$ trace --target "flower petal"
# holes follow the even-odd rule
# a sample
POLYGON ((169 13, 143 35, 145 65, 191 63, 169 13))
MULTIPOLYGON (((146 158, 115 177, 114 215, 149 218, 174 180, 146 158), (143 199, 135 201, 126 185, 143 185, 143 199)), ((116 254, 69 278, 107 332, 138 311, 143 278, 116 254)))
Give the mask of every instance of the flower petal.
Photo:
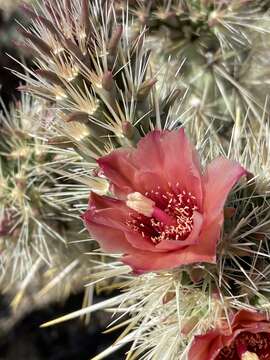
POLYGON ((137 191, 143 193, 150 191, 158 187, 166 191, 169 183, 173 186, 178 182, 183 189, 192 193, 196 198, 200 207, 202 200, 202 193, 201 174, 198 160, 196 152, 193 147, 188 141, 183 129, 176 131, 153 131, 146 135, 138 144, 136 149, 115 150, 110 154, 99 159, 98 162, 104 173, 111 181, 113 185, 113 189, 116 195, 121 196, 137 191), (153 184, 153 177, 155 181, 153 184))
POLYGON ((93 238, 98 241, 99 245, 100 245, 101 249, 107 252, 122 253, 127 253, 132 251, 132 246, 128 243, 124 234, 122 231, 106 226, 95 223, 89 220, 87 213, 86 212, 85 219, 85 223, 86 227, 93 238))
POLYGON ((253 322, 259 322, 265 320, 265 316, 264 316, 260 313, 256 311, 244 310, 244 309, 237 312, 233 319, 233 323, 232 326, 235 327, 241 325, 241 327, 249 324, 253 322))
POLYGON ((137 149, 132 148, 116 150, 111 153, 110 154, 99 159, 98 162, 104 173, 111 181, 113 185, 113 190, 117 196, 122 196, 137 191, 143 193, 152 189, 153 187, 153 175, 155 178, 155 186, 160 186, 164 187, 165 183, 163 171, 164 157, 159 143, 162 131, 153 131, 138 142, 137 149))
POLYGON ((125 264, 129 265, 137 272, 141 273, 151 271, 172 269, 182 265, 205 262, 210 263, 215 263, 216 259, 216 244, 220 235, 220 224, 216 222, 206 229, 202 230, 198 243, 194 245, 190 245, 180 250, 163 253, 155 253, 147 251, 125 255, 122 260, 125 264))
POLYGON ((106 196, 102 196, 97 194, 93 192, 91 192, 89 199, 88 205, 89 209, 93 209, 97 210, 109 208, 114 208, 121 209, 124 207, 125 209, 125 203, 122 201, 121 200, 106 196))
POLYGON ((100 245, 103 250, 124 253, 132 251, 132 247, 125 238, 125 231, 127 230, 126 221, 126 213, 128 209, 123 201, 91 193, 89 204, 89 210, 86 211, 82 217, 87 228, 92 237, 99 242, 100 245))
POLYGON ((129 210, 124 201, 104 196, 101 196, 92 192, 90 198, 89 204, 89 208, 83 216, 83 218, 87 225, 87 222, 91 222, 96 223, 100 225, 108 226, 116 229, 124 231, 127 227, 126 222, 126 215, 129 210))
POLYGON ((218 331, 213 331, 203 335, 199 336, 195 336, 190 350, 188 354, 188 360, 212 360, 216 359, 216 357, 221 349, 223 348, 223 345, 220 334, 218 331))
POLYGON ((223 212, 223 208, 228 195, 232 188, 242 176, 244 176, 247 172, 239 163, 223 158, 217 158, 208 165, 206 173, 204 177, 205 188, 204 201, 204 213, 208 225, 212 221, 223 212))
POLYGON ((195 149, 186 136, 183 127, 177 131, 165 132, 162 139, 161 144, 165 157, 164 166, 163 170, 168 181, 173 185, 179 181, 180 188, 192 193, 195 196, 200 210, 201 210, 203 193, 201 171, 197 153, 195 149))
POLYGON ((135 149, 129 148, 131 149, 121 149, 112 151, 110 154, 100 158, 97 162, 103 171, 105 175, 111 182, 113 186, 113 190, 116 195, 120 197, 124 197, 128 194, 135 191, 139 191, 135 185, 135 176, 138 170, 134 165, 132 161, 132 156, 135 149))
POLYGON ((134 232, 127 232, 125 233, 127 241, 133 246, 131 247, 133 247, 139 250, 144 251, 160 252, 160 250, 156 250, 154 245, 151 241, 151 240, 145 237, 144 237, 138 233, 134 232))

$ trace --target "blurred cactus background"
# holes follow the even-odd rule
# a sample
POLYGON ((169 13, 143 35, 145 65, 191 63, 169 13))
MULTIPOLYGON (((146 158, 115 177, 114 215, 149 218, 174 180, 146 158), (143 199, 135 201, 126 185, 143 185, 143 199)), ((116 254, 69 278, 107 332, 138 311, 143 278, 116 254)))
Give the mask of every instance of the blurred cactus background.
MULTIPOLYGON (((0 233, 0 301, 4 309, 0 315, 0 360, 27 359, 67 360, 101 359, 188 359, 185 350, 196 331, 206 331, 205 316, 214 327, 223 309, 246 307, 255 310, 269 307, 268 271, 269 265, 269 162, 270 24, 270 1, 232 0, 56 0, 22 1, 0 0, 0 233), (174 130, 183 126, 201 155, 203 166, 217 156, 226 156, 241 163, 248 171, 246 178, 231 194, 226 205, 224 229, 218 248, 219 262, 213 265, 135 276, 128 266, 122 264, 118 254, 104 254, 85 230, 81 217, 88 205, 89 191, 108 196, 120 189, 113 189, 99 166, 98 159, 116 149, 121 152, 133 147, 152 130, 174 130), (210 291, 215 280, 214 289, 224 286, 224 298, 219 303, 210 291), (78 317, 73 323, 35 331, 41 324, 50 325, 78 317), (179 324, 189 329, 184 340, 180 337, 179 324), (130 353, 123 354, 127 343, 132 343, 130 353), (101 335, 111 321, 113 330, 101 335), (19 349, 12 349, 19 336, 19 349), (235 276, 237 283, 230 288, 231 281, 235 276), (200 271, 205 277, 194 280, 200 271), (52 321, 64 313, 71 314, 52 321), (96 309, 105 311, 91 314, 96 309), (29 331, 29 339, 23 332, 29 331)), ((132 167, 127 157, 125 165, 128 171, 132 167)))

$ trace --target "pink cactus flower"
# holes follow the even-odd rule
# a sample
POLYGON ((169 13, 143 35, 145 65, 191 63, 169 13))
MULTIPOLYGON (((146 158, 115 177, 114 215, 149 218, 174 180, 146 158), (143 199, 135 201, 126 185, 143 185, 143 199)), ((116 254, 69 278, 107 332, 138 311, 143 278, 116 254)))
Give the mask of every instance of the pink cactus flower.
POLYGON ((233 317, 231 325, 231 330, 227 324, 219 329, 217 329, 200 336, 196 336, 189 352, 188 360, 270 360, 270 323, 263 315, 256 312, 241 310, 233 317))
POLYGON ((220 234, 224 219, 223 208, 228 194, 237 181, 247 172, 236 162, 223 158, 216 159, 202 172, 197 153, 186 137, 183 129, 175 131, 153 131, 140 141, 136 149, 132 148, 118 149, 99 159, 98 163, 104 174, 111 181, 111 187, 114 197, 100 196, 92 192, 90 197, 89 208, 83 216, 86 226, 93 238, 97 240, 104 251, 123 254, 123 262, 131 266, 136 273, 149 271, 175 268, 182 265, 203 262, 216 263, 216 245, 220 238, 220 234))

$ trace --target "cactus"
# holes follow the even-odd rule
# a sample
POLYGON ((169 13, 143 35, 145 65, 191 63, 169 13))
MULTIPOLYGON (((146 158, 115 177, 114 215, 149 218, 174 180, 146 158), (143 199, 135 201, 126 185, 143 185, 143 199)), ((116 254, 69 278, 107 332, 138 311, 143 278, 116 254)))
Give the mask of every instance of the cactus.
MULTIPOLYGON (((90 253, 95 255, 89 276, 90 288, 100 281, 102 290, 117 287, 122 290, 121 294, 44 324, 48 326, 102 309, 113 311, 117 316, 113 327, 127 326, 119 340, 94 359, 103 359, 127 343, 132 343, 126 359, 191 359, 192 350, 200 336, 223 334, 232 336, 232 341, 219 347, 215 359, 226 359, 226 351, 236 351, 241 360, 260 357, 260 333, 252 347, 246 347, 247 341, 237 342, 230 327, 243 312, 260 321, 262 316, 268 335, 269 281, 269 135, 268 102, 264 97, 268 90, 269 75, 264 56, 267 52, 268 2, 233 1, 136 1, 124 2, 73 0, 63 2, 44 0, 37 9, 23 7, 33 24, 22 31, 26 45, 34 55, 37 70, 26 68, 26 74, 18 74, 27 82, 21 89, 46 101, 45 111, 53 112, 53 121, 44 121, 44 132, 50 143, 72 156, 81 156, 84 162, 53 161, 56 173, 82 182, 91 191, 88 208, 82 217, 91 237, 99 243, 101 250, 90 253), (121 323, 123 315, 130 316, 121 323)), ((11 214, 7 213, 1 229, 9 232, 11 214)), ((71 195, 65 203, 72 202, 74 186, 68 182, 66 187, 71 195)), ((252 337, 260 329, 259 325, 251 329, 252 337)))
MULTIPOLYGON (((235 120, 237 111, 248 113, 249 123, 253 124, 253 118, 261 118, 265 108, 265 95, 269 90, 267 79, 269 75, 265 60, 267 56, 269 15, 267 2, 261 1, 243 1, 239 0, 221 1, 164 1, 135 1, 130 3, 127 8, 132 17, 131 27, 135 33, 142 27, 146 28, 149 47, 152 52, 152 61, 154 69, 159 69, 162 78, 166 72, 166 78, 170 78, 175 87, 179 88, 184 96, 182 103, 182 111, 192 118, 193 126, 202 127, 205 131, 214 127, 222 137, 229 137, 232 125, 235 120), (170 60, 170 67, 165 65, 170 60)), ((127 2, 119 1, 119 7, 124 9, 127 2)))
POLYGON ((23 95, 21 100, 12 105, 10 110, 4 109, 0 116, 1 124, 0 137, 1 135, 0 156, 1 163, 0 230, 1 258, 0 283, 1 292, 6 292, 13 297, 12 304, 15 310, 19 305, 27 309, 25 303, 29 303, 29 298, 34 299, 34 303, 41 304, 45 302, 66 298, 70 292, 75 291, 81 288, 85 277, 90 267, 90 260, 83 254, 86 250, 90 251, 93 247, 89 244, 80 243, 79 239, 85 239, 85 235, 78 235, 82 229, 81 222, 77 215, 70 211, 77 204, 87 203, 87 193, 76 181, 76 177, 68 181, 59 176, 59 171, 65 172, 66 164, 74 167, 74 171, 82 166, 81 158, 70 150, 57 148, 47 143, 45 135, 39 130, 41 121, 52 121, 53 115, 46 107, 44 101, 34 100, 27 95, 23 95))

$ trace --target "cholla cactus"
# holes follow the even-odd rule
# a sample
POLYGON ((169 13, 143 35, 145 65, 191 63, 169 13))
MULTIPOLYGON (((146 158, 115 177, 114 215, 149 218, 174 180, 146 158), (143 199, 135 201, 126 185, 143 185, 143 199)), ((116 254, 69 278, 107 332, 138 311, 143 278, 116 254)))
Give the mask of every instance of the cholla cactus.
POLYGON ((74 214, 68 214, 70 208, 77 203, 87 203, 87 195, 83 193, 83 186, 78 187, 76 183, 76 173, 73 174, 73 180, 63 181, 55 171, 61 171, 65 172, 66 164, 74 164, 74 168, 83 166, 79 157, 71 150, 55 148, 47 143, 45 138, 36 134, 40 125, 40 121, 49 121, 54 115, 46 109, 45 103, 31 99, 28 95, 24 95, 21 101, 11 108, 9 113, 6 109, 1 114, 1 150, 0 157, 1 161, 0 232, 1 255, 0 260, 1 266, 0 287, 2 292, 7 291, 12 294, 18 291, 13 303, 14 307, 22 300, 22 296, 26 293, 40 303, 54 299, 66 297, 72 291, 81 287, 85 275, 84 271, 88 267, 88 259, 84 259, 84 251, 93 249, 90 245, 81 246, 77 244, 69 245, 69 241, 80 240, 78 233, 82 230, 80 219, 74 214), (66 188, 68 183, 70 191, 66 188))
POLYGON ((65 130, 66 134, 86 158, 96 158, 109 148, 136 143, 140 137, 154 126, 153 121, 157 120, 159 124, 165 121, 170 104, 175 98, 174 93, 162 100, 161 113, 159 118, 151 117, 157 104, 150 95, 151 90, 156 80, 148 73, 149 53, 143 46, 144 40, 143 32, 132 38, 126 23, 121 24, 117 22, 113 6, 99 1, 91 3, 87 1, 74 0, 63 4, 60 0, 53 4, 49 2, 36 10, 25 8, 25 10, 33 20, 33 25, 23 32, 25 39, 25 45, 31 48, 35 52, 38 70, 29 72, 33 78, 22 76, 28 82, 24 89, 38 96, 44 97, 52 102, 58 113, 58 125, 66 128, 68 124, 73 123, 79 129, 74 133, 70 130, 65 130))
MULTIPOLYGON (((224 215, 219 215, 217 226, 222 224, 223 232, 219 236, 210 212, 207 216, 211 224, 208 230, 201 228, 201 233, 193 244, 190 237, 181 240, 185 246, 177 248, 177 240, 174 234, 170 231, 171 240, 165 237, 160 238, 162 226, 172 219, 172 213, 155 210, 150 216, 147 210, 152 207, 154 201, 164 211, 165 196, 162 203, 157 199, 163 192, 162 184, 158 190, 133 199, 130 195, 123 201, 92 195, 90 206, 84 217, 90 232, 100 243, 103 249, 110 253, 121 252, 126 255, 121 259, 117 257, 109 264, 99 263, 93 270, 93 283, 100 279, 118 276, 123 294, 99 304, 91 306, 48 323, 46 326, 92 312, 103 307, 119 315, 112 324, 112 328, 127 325, 127 328, 116 343, 95 358, 102 359, 129 342, 133 343, 127 356, 136 359, 194 359, 194 352, 189 353, 193 345, 194 337, 221 327, 223 322, 230 330, 230 322, 236 311, 245 311, 252 314, 263 312, 266 320, 270 305, 269 294, 269 257, 268 240, 270 235, 268 195, 269 191, 269 138, 264 126, 258 138, 246 137, 246 143, 240 145, 239 136, 242 132, 235 125, 231 141, 231 147, 228 156, 241 162, 250 172, 246 172, 235 162, 220 159, 208 168, 207 175, 210 187, 207 191, 207 185, 204 196, 214 195, 214 207, 205 200, 204 211, 224 211, 224 215), (219 207, 218 202, 225 190, 233 185, 228 180, 246 174, 231 192, 226 201, 224 209, 219 207), (257 159, 252 155, 259 149, 265 153, 257 159), (130 319, 116 325, 124 315, 130 315, 130 319), (165 247, 168 240, 172 248, 167 252, 165 247), (133 274, 128 266, 121 264, 120 259, 133 268, 133 274), (153 243, 147 241, 150 232, 153 243), (123 219, 137 220, 136 224, 123 219), (210 173, 214 170, 215 175, 211 180, 210 173)), ((176 141, 170 149, 166 135, 172 139, 177 136, 167 132, 163 139, 163 146, 157 141, 152 154, 147 144, 152 134, 139 143, 135 156, 129 156, 130 167, 122 160, 125 154, 117 151, 99 160, 104 172, 110 179, 117 195, 123 197, 125 192, 138 181, 137 186, 146 186, 147 173, 143 176, 144 170, 150 159, 158 154, 157 159, 151 161, 152 175, 148 185, 154 187, 160 182, 162 173, 167 179, 169 171, 181 171, 183 160, 169 170, 168 164, 158 168, 156 163, 162 156, 162 151, 168 151, 167 161, 171 164, 180 157, 185 156, 187 161, 188 152, 183 148, 183 156, 177 150, 176 141), (141 168, 133 168, 135 159, 141 161, 141 168), (141 175, 134 176, 133 171, 140 171, 141 175), (121 173, 121 165, 125 171, 121 173)), ((219 143, 211 141, 211 152, 201 144, 199 151, 203 164, 208 163, 213 157, 224 156, 224 150, 219 143)), ((228 359, 224 349, 219 346, 216 359, 228 359)), ((238 359, 248 359, 245 347, 238 359)), ((260 335, 253 342, 253 350, 259 345, 260 335)), ((177 191, 172 180, 172 194, 176 195, 177 191)), ((176 210, 180 212, 182 204, 178 204, 176 210)), ((197 226, 193 216, 193 229, 197 226)), ((258 320, 253 326, 259 329, 258 320)), ((195 176, 194 169, 189 176, 195 176)))
POLYGON ((269 72, 267 64, 269 36, 269 15, 267 1, 232 0, 226 1, 182 1, 178 0, 166 1, 137 1, 129 2, 119 1, 119 6, 123 8, 128 4, 128 9, 133 17, 132 27, 136 33, 141 25, 146 27, 149 47, 151 48, 153 65, 163 75, 166 71, 166 79, 170 78, 172 83, 181 90, 184 95, 182 110, 193 119, 193 126, 208 129, 215 125, 215 129, 225 137, 228 129, 228 137, 238 109, 247 114, 248 109, 251 124, 255 116, 258 120, 262 115, 265 101, 265 95, 269 88, 268 82, 269 72), (165 66, 170 58, 170 67, 165 66))
MULTIPOLYGON (((263 354, 258 350, 264 338, 259 323, 269 332, 267 313, 269 309, 269 199, 269 147, 267 109, 261 118, 264 101, 258 101, 233 78, 242 71, 242 63, 249 60, 253 35, 249 29, 259 30, 255 24, 259 13, 267 22, 267 13, 264 7, 241 1, 221 2, 169 2, 166 7, 158 2, 141 3, 141 9, 148 10, 150 31, 154 17, 155 27, 164 22, 170 34, 185 38, 193 50, 186 54, 188 64, 202 64, 198 60, 201 56, 207 63, 198 74, 210 79, 202 90, 197 77, 183 67, 184 75, 200 101, 208 100, 211 111, 190 116, 190 98, 180 96, 178 75, 164 79, 155 85, 155 61, 151 61, 148 52, 147 32, 143 30, 133 39, 134 17, 129 16, 129 7, 120 14, 119 7, 122 2, 74 0, 62 3, 45 0, 38 11, 25 9, 33 20, 32 27, 23 32, 28 46, 35 51, 38 70, 24 77, 27 82, 25 90, 49 100, 56 114, 54 124, 57 134, 51 141, 75 150, 83 155, 92 172, 82 172, 83 178, 92 188, 88 209, 82 217, 92 239, 97 240, 102 249, 100 262, 95 259, 91 274, 91 286, 106 279, 115 279, 112 286, 119 286, 124 291, 120 295, 45 324, 47 326, 103 308, 118 313, 117 322, 126 314, 131 316, 116 327, 127 325, 119 341, 94 359, 102 359, 128 342, 132 343, 127 359, 193 359, 196 337, 207 333, 205 345, 214 330, 218 341, 228 333, 231 340, 217 347, 213 359, 218 360, 230 359, 231 354, 237 354, 240 360, 256 359, 263 354), (216 131, 212 128, 213 137, 208 139, 205 130, 210 118, 227 120, 230 125, 227 141, 221 140, 216 131), (234 334, 236 325, 242 333, 240 313, 254 320, 246 335, 253 334, 253 345, 234 334), (103 194, 98 194, 92 184, 109 183, 103 194), (185 133, 182 124, 187 128, 189 135, 196 139, 196 150, 185 133), (205 49, 210 47, 217 56, 207 60, 205 49), (207 120, 202 127, 198 122, 200 117, 207 120), (168 79, 175 81, 169 86, 163 86, 168 79), (198 41, 190 44, 194 33, 198 41), (187 27, 177 30, 179 22, 187 27), (110 262, 104 261, 105 256, 112 257, 110 262), (216 101, 217 92, 223 96, 216 101), (235 38, 234 31, 241 37, 235 38), (260 153, 259 159, 253 154, 260 153)), ((174 73, 175 59, 165 64, 168 68, 167 74, 174 73)), ((188 47, 180 47, 184 54, 188 47)), ((262 356, 268 356, 268 347, 262 356)), ((203 352, 205 359, 211 355, 203 352)))

